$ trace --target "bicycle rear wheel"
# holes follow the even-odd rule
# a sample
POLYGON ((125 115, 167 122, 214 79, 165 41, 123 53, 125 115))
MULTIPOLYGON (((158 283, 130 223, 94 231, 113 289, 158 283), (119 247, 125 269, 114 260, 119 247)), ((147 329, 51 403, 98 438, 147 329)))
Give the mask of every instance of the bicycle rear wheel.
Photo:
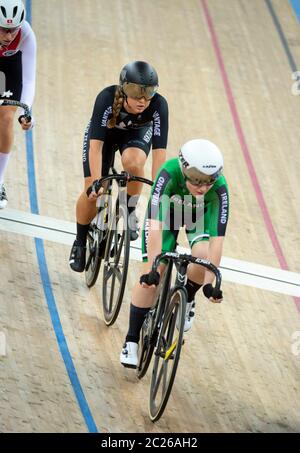
POLYGON ((130 240, 128 227, 127 206, 119 203, 117 199, 107 238, 104 259, 102 296, 104 319, 106 325, 110 326, 116 321, 121 307, 126 283, 128 268, 130 245, 130 240))
POLYGON ((170 295, 162 326, 160 330, 159 337, 156 349, 150 388, 149 409, 150 418, 153 422, 158 420, 163 413, 169 398, 175 378, 180 356, 183 339, 183 334, 187 299, 186 290, 183 288, 174 288, 170 295))

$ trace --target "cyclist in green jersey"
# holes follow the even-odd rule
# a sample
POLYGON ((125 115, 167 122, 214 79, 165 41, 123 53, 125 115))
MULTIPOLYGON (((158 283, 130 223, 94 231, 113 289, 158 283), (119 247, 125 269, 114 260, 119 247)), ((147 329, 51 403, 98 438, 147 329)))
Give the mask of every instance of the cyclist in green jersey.
MULTIPOLYGON (((198 139, 189 141, 182 146, 178 157, 167 161, 161 166, 152 189, 143 229, 142 240, 143 267, 141 276, 133 290, 129 321, 129 327, 120 357, 121 362, 125 367, 136 368, 138 359, 137 354, 140 331, 145 317, 154 302, 156 287, 166 265, 161 265, 154 281, 148 277, 154 259, 159 253, 175 250, 177 238, 180 228, 184 225, 193 256, 209 260, 218 267, 222 256, 222 249, 228 220, 229 206, 229 198, 227 182, 222 173, 223 167, 223 156, 217 146, 208 140, 198 139)), ((202 287, 204 295, 212 302, 218 303, 222 301, 222 291, 220 290, 216 298, 212 297, 214 275, 207 270, 194 264, 190 264, 188 268, 188 279, 186 285, 188 300, 184 330, 188 331, 191 327, 195 312, 195 294, 202 287)))

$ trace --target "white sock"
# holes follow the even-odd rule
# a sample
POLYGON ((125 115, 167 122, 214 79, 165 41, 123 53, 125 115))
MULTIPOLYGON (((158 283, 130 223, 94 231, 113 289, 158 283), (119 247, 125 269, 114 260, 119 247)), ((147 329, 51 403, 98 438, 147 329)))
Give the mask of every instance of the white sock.
POLYGON ((10 156, 10 153, 7 154, 3 153, 0 152, 0 185, 3 184, 4 179, 4 175, 7 167, 10 156))

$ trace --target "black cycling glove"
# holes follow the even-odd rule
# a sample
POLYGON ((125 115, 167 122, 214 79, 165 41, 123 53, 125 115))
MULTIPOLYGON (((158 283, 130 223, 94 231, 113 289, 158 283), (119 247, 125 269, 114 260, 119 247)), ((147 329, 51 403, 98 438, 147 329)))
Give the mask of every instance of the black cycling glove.
POLYGON ((206 298, 210 299, 212 297, 215 299, 222 299, 223 295, 221 289, 217 290, 214 288, 213 288, 212 284, 207 284, 203 286, 203 292, 206 298))
POLYGON ((96 195, 101 187, 101 182, 100 184, 99 180, 95 180, 91 186, 87 189, 86 194, 89 198, 89 196, 93 191, 94 193, 95 191, 96 195))
POLYGON ((151 271, 150 273, 142 275, 140 278, 140 284, 144 283, 148 285, 149 286, 153 285, 158 286, 160 278, 160 274, 156 271, 151 271))

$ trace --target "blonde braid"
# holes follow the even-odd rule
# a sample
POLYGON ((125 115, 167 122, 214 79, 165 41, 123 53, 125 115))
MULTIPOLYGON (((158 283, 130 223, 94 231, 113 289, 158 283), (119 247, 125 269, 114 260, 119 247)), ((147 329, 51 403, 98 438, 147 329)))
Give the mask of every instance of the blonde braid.
POLYGON ((110 130, 116 126, 116 121, 119 114, 123 105, 124 95, 121 86, 117 86, 115 93, 114 101, 113 104, 112 109, 113 117, 109 119, 107 126, 110 130))

